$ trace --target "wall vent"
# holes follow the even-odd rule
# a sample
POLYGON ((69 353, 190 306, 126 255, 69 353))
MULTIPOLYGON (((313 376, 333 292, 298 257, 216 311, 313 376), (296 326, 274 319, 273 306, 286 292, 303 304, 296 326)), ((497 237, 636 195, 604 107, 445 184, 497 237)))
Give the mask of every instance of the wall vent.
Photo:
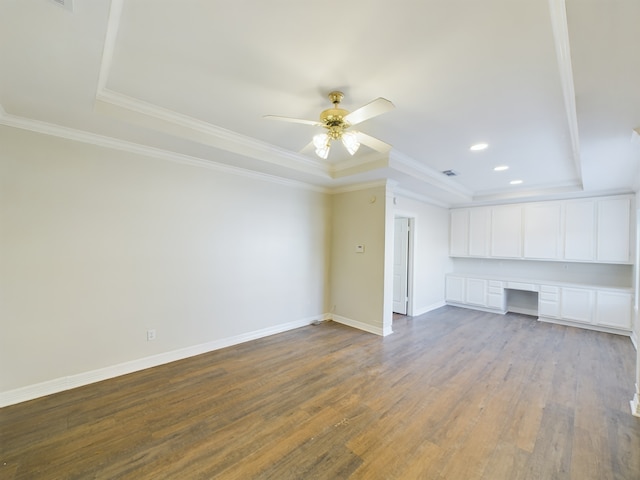
POLYGON ((56 4, 70 11, 73 11, 73 0, 50 0, 51 2, 56 4))
POLYGON ((452 170, 445 170, 441 172, 443 173, 443 174, 450 177, 456 176, 458 175, 457 172, 456 172, 452 170))

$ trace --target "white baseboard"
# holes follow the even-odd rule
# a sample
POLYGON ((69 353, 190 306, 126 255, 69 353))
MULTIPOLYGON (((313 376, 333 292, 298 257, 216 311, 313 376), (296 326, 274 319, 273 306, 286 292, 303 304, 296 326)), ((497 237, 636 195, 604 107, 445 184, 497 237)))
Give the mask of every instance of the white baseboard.
POLYGON ((198 355, 264 337, 309 325, 318 320, 326 320, 331 318, 331 314, 324 314, 318 316, 278 325, 259 330, 184 348, 134 360, 99 369, 59 378, 11 390, 0 392, 0 408, 97 382, 198 355))
POLYGON ((614 328, 597 325, 593 325, 585 323, 579 322, 575 322, 568 320, 552 318, 548 317, 541 316, 536 319, 541 322, 548 323, 556 324, 590 330, 619 335, 630 337, 631 332, 614 328))
POLYGON ((385 331, 385 329, 358 321, 337 315, 333 314, 332 316, 332 320, 338 323, 371 333, 382 336, 386 336, 394 332, 390 328, 385 331))
POLYGON ((442 301, 430 305, 425 307, 423 307, 414 311, 412 316, 418 316, 429 312, 435 310, 444 306, 446 306, 446 302, 442 301))
POLYGON ((632 401, 630 401, 631 410, 633 415, 639 417, 640 417, 640 394, 636 393, 632 401))

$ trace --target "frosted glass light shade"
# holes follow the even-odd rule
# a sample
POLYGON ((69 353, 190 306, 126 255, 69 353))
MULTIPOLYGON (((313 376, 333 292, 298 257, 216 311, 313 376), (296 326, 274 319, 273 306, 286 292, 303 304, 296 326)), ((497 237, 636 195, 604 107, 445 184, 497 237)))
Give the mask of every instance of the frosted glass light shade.
POLYGON ((317 149, 321 149, 327 146, 328 144, 329 139, 327 134, 323 133, 319 134, 318 134, 313 137, 313 143, 316 148, 317 149))
POLYGON ((342 136, 342 140, 343 144, 349 153, 350 155, 354 155, 360 147, 360 143, 358 139, 357 133, 353 132, 345 132, 342 136))
POLYGON ((316 148, 315 152, 317 156, 323 159, 327 159, 330 149, 329 136, 323 133, 322 134, 318 134, 313 137, 313 143, 316 148))

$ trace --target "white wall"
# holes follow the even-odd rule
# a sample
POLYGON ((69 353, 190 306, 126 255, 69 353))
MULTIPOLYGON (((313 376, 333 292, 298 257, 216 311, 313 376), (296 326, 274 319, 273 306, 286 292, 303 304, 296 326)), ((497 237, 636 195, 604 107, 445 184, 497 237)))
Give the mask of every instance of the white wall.
POLYGON ((195 346, 310 322, 328 312, 328 291, 330 199, 324 194, 215 170, 164 161, 0 126, 0 393, 10 390, 195 346), (146 341, 146 329, 157 329, 157 340, 146 341))
POLYGON ((610 287, 631 288, 633 279, 633 265, 625 265, 548 261, 465 258, 454 258, 453 261, 455 273, 464 273, 501 276, 507 278, 521 278, 529 280, 565 282, 610 287))
POLYGON ((445 305, 445 274, 452 270, 452 263, 449 257, 449 210, 444 208, 431 205, 400 196, 396 196, 394 213, 396 217, 404 217, 413 219, 414 232, 413 237, 415 241, 413 248, 414 261, 413 270, 413 285, 411 310, 414 316, 445 305))

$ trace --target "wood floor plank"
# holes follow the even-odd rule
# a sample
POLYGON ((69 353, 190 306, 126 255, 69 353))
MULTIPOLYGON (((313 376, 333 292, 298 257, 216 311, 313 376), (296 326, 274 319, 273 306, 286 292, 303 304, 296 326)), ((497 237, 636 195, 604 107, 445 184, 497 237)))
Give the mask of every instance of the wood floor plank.
POLYGON ((538 322, 530 316, 511 314, 503 316, 446 306, 418 317, 395 316, 394 334, 383 338, 331 322, 302 328, 39 399, 0 409, 0 480, 71 479, 290 479, 563 480, 640 480, 640 421, 629 413, 628 401, 633 391, 635 354, 629 338, 538 322))

